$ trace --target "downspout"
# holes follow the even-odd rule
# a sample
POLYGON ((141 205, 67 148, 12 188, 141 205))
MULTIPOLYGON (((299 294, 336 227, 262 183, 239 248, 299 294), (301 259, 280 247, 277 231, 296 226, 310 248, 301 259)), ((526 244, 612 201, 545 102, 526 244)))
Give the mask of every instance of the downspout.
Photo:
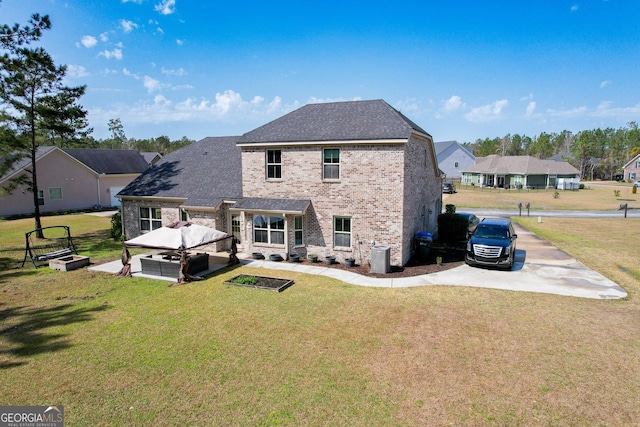
POLYGON ((289 243, 288 222, 286 214, 283 213, 284 224, 285 228, 284 230, 285 236, 284 240, 285 248, 285 260, 289 261, 289 243))
POLYGON ((101 187, 100 185, 101 181, 101 177, 105 176, 104 172, 100 174, 98 174, 97 184, 98 196, 98 206, 102 207, 101 198, 101 187))

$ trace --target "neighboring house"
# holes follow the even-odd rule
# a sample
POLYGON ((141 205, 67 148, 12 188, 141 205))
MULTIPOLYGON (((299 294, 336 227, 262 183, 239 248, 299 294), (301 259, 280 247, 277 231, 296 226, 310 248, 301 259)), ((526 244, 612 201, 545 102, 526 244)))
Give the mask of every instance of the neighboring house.
POLYGON ((462 171, 471 166, 475 163, 476 159, 470 150, 460 144, 456 141, 435 142, 434 144, 439 168, 445 173, 445 180, 449 180, 460 181, 462 178, 462 171))
POLYGON ((322 256, 334 255, 340 261, 353 256, 359 262, 368 263, 373 245, 388 247, 392 265, 404 265, 412 255, 414 234, 419 231, 436 231, 438 214, 442 207, 441 184, 431 135, 382 100, 307 105, 239 137, 227 139, 208 138, 169 154, 120 193, 123 203, 125 233, 131 238, 146 230, 180 219, 187 219, 234 234, 239 240, 239 248, 245 252, 277 253, 285 257, 292 252, 304 256, 313 253, 322 256), (195 184, 211 190, 211 197, 187 193, 195 184), (155 169, 164 167, 168 173, 177 173, 168 180, 155 169), (236 141, 237 153, 229 145, 236 141), (192 199, 203 197, 197 204, 192 199))
POLYGON ((476 164, 467 168, 463 172, 462 184, 466 184, 504 188, 557 188, 559 184, 569 183, 578 184, 580 176, 579 171, 568 163, 563 161, 556 161, 548 159, 544 160, 529 156, 505 156, 492 155, 476 159, 476 164))
POLYGON ((150 166, 151 166, 158 162, 162 157, 161 153, 155 152, 142 152, 140 153, 150 166))
MULTIPOLYGON (((36 153, 36 161, 39 205, 41 213, 86 209, 98 207, 119 207, 119 200, 113 196, 148 168, 148 164, 137 151, 129 150, 77 149, 65 149, 49 146, 39 147, 36 153)), ((25 189, 18 186, 11 194, 3 192, 0 196, 0 216, 30 214, 34 212, 33 194, 25 189)), ((25 158, 14 164, 12 169, 0 178, 0 187, 7 187, 12 179, 31 171, 31 158, 25 158)))
POLYGON ((640 153, 634 157, 627 163, 623 167, 623 175, 624 179, 631 181, 636 181, 640 179, 640 153))

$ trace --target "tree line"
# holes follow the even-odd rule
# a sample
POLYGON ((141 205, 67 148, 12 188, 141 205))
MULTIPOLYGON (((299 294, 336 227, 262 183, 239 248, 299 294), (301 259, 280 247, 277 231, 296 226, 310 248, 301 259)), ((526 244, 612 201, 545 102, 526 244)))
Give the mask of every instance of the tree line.
POLYGON ((501 138, 486 139, 479 139, 472 143, 463 144, 477 157, 483 157, 494 154, 505 156, 529 155, 541 159, 545 159, 557 156, 570 163, 579 170, 582 179, 600 179, 613 180, 622 174, 622 168, 627 162, 640 153, 640 129, 636 121, 632 121, 625 127, 617 129, 610 128, 579 131, 576 135, 567 130, 557 133, 549 133, 543 132, 536 136, 532 137, 517 134, 513 135, 509 134, 501 138))

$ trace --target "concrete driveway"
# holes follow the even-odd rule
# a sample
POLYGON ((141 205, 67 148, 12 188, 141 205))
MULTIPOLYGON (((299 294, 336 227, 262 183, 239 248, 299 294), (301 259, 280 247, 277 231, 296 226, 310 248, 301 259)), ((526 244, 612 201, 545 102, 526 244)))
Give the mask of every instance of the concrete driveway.
POLYGON ((472 267, 466 265, 446 271, 419 277, 431 284, 442 284, 544 293, 587 298, 604 299, 617 299, 626 297, 627 293, 622 287, 573 258, 519 225, 513 224, 517 234, 516 262, 512 271, 503 271, 491 269, 472 267))
POLYGON ((476 287, 552 294, 597 299, 618 299, 627 297, 626 291, 620 286, 571 257, 517 224, 513 224, 517 234, 516 262, 512 271, 507 271, 485 268, 472 267, 465 265, 441 272, 407 278, 374 278, 362 276, 347 270, 318 267, 293 263, 277 263, 266 261, 243 260, 243 264, 270 269, 287 270, 328 276, 355 285, 377 287, 391 287, 395 288, 436 285, 476 287))

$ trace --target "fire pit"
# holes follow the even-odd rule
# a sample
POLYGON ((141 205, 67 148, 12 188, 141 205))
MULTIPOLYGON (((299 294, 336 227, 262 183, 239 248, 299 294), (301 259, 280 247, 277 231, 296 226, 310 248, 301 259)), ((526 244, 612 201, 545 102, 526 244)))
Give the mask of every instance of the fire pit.
POLYGON ((63 271, 69 271, 84 267, 90 265, 90 259, 88 256, 70 255, 71 256, 66 256, 49 260, 49 266, 51 269, 63 271))

